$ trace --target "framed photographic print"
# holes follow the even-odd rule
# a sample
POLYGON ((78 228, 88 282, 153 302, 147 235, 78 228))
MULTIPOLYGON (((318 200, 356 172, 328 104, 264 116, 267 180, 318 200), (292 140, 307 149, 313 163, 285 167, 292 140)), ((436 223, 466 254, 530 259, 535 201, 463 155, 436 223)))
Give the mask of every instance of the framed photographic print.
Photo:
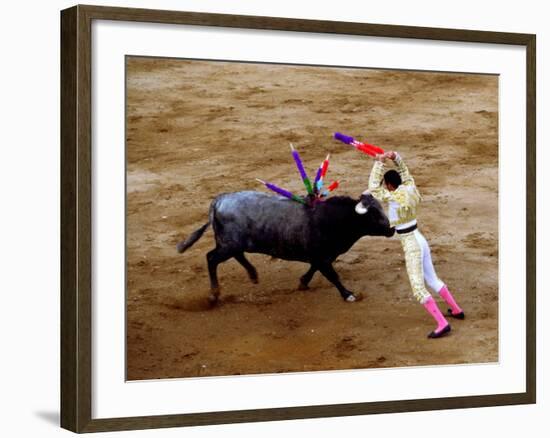
POLYGON ((76 6, 61 12, 62 285, 61 290, 61 425, 75 433, 535 403, 535 325, 535 35, 525 34, 87 6, 76 6))

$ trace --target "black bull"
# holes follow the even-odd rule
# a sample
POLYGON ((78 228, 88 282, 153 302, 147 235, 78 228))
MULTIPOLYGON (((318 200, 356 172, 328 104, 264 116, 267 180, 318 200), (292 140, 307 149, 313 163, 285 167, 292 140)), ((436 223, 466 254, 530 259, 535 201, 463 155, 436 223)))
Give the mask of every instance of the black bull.
POLYGON ((358 239, 366 235, 381 236, 391 236, 393 231, 381 206, 370 194, 363 194, 358 201, 346 196, 335 196, 309 207, 285 198, 254 191, 239 192, 222 194, 216 197, 211 204, 209 214, 209 221, 177 245, 178 252, 182 253, 194 244, 211 223, 215 232, 216 247, 207 254, 207 258, 211 287, 211 294, 209 298, 212 304, 217 302, 219 295, 219 285, 217 277, 217 265, 234 257, 246 270, 250 278, 255 284, 258 280, 257 271, 244 255, 245 252, 266 254, 280 259, 310 263, 310 268, 300 279, 299 289, 306 289, 316 271, 320 271, 338 290, 345 301, 354 301, 358 298, 342 285, 337 274, 332 265, 338 256, 348 251, 358 239))

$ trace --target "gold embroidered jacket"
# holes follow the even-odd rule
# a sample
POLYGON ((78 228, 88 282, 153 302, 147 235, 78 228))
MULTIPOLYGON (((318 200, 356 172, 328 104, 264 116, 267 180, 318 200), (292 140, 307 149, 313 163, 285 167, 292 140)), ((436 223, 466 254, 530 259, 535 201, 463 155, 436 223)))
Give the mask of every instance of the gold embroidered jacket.
POLYGON ((385 170, 385 163, 375 160, 369 179, 368 191, 381 202, 387 202, 389 207, 388 210, 388 216, 391 226, 398 226, 416 220, 418 205, 420 203, 421 197, 415 185, 414 180, 405 164, 399 155, 396 154, 395 163, 402 179, 402 183, 396 190, 391 192, 384 186, 382 181, 385 170))

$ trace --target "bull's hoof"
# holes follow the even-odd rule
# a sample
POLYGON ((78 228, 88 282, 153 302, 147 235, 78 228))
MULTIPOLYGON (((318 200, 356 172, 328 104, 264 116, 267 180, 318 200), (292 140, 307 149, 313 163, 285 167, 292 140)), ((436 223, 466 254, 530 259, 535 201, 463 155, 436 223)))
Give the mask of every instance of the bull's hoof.
POLYGON ((218 289, 213 289, 210 294, 208 298, 208 300, 210 307, 213 307, 217 305, 219 300, 219 295, 220 293, 218 289))
POLYGON ((259 281, 258 277, 251 277, 250 279, 253 284, 258 284, 259 282, 259 281))
POLYGON ((300 281, 298 288, 298 290, 303 291, 309 290, 309 286, 308 285, 301 282, 300 281))
POLYGON ((359 293, 355 294, 351 293, 346 297, 343 299, 347 302, 355 302, 363 300, 363 294, 359 293))

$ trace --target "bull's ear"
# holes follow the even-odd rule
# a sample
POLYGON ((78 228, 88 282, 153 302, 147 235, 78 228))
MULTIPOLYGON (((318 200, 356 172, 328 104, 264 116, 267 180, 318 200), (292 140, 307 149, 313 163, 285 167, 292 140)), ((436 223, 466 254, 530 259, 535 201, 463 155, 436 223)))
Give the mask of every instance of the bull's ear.
POLYGON ((362 202, 358 202, 360 203, 357 203, 355 209, 356 213, 357 213, 361 215, 366 214, 368 211, 368 207, 366 207, 362 202))

